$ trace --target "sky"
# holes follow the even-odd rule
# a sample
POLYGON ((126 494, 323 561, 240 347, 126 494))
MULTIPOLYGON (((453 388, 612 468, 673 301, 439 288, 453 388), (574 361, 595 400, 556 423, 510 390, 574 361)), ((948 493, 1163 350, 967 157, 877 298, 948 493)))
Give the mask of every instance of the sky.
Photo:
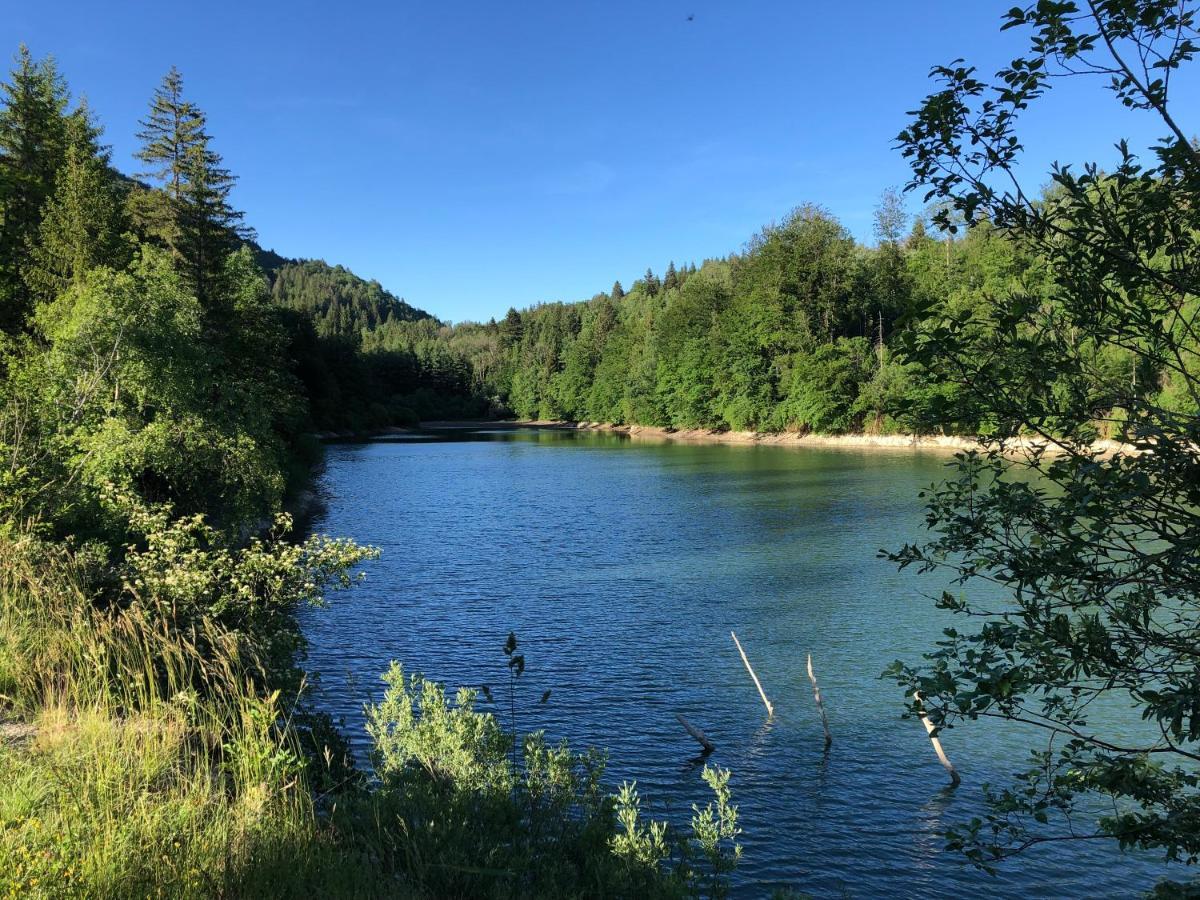
MULTIPOLYGON (((786 0, 556 0, 552 2, 217 0, 190 3, 2 0, 0 50, 26 42, 37 57, 53 53, 75 94, 84 93, 104 124, 116 166, 135 173, 136 130, 153 90, 171 64, 183 71, 185 94, 207 112, 215 148, 240 179, 232 198, 266 248, 346 266, 445 320, 485 320, 537 302, 584 299, 645 272, 738 251, 757 230, 805 202, 823 205, 859 240, 871 242, 873 210, 883 189, 904 185, 909 171, 893 140, 931 86, 929 67, 962 57, 989 74, 1021 50, 1020 32, 999 32, 1000 17, 1013 1, 920 0, 838 3, 786 0)), ((1110 160, 1118 137, 1143 147, 1162 130, 1145 115, 1122 110, 1096 81, 1072 80, 1026 116, 1020 130, 1027 148, 1021 174, 1032 185, 1044 183, 1052 161, 1110 160)), ((1175 89, 1178 118, 1194 124, 1200 95, 1195 77, 1175 89)))

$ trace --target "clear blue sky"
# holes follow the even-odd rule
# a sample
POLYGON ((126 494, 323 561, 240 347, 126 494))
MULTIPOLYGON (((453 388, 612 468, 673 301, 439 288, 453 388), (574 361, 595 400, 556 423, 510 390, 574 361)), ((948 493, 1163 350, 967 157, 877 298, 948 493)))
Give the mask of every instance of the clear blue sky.
MULTIPOLYGON (((827 206, 859 239, 870 240, 872 210, 882 189, 903 184, 908 170, 891 141, 928 88, 928 67, 962 55, 990 73, 1016 50, 1016 32, 998 33, 999 16, 1013 0, 843 3, 685 0, 578 2, 313 2, 309 0, 176 3, 12 0, 0 20, 0 45, 12 52, 24 40, 37 56, 53 52, 75 91, 86 93, 104 123, 117 165, 132 172, 135 126, 154 87, 172 63, 183 71, 187 93, 206 110, 217 149, 241 179, 234 197, 267 248, 348 266, 444 319, 485 319, 537 301, 586 298, 620 279, 627 285, 647 269, 736 251, 755 230, 806 200, 827 206)), ((1025 124, 1030 180, 1040 184, 1051 160, 1111 159, 1111 141, 1123 135, 1143 144, 1155 131, 1144 117, 1124 112, 1094 83, 1067 87, 1025 124)), ((1197 92, 1178 86, 1181 119, 1194 124, 1197 92)))

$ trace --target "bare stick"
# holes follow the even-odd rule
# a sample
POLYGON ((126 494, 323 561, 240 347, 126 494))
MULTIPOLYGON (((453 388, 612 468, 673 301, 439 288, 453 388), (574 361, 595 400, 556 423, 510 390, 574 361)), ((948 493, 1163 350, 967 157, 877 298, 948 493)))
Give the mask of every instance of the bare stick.
MULTIPOLYGON (((950 775, 952 786, 957 787, 962 780, 944 751, 939 738, 934 733, 934 726, 930 721, 922 708, 919 713, 919 717, 924 725, 939 760, 950 775)), ((922 703, 921 695, 918 691, 913 695, 918 703, 922 703)))
POLYGON ((807 672, 813 688, 814 699, 818 708, 824 732, 825 742, 825 748, 828 749, 832 743, 832 737, 817 680, 815 676, 811 655, 811 652, 807 658, 807 672))
POLYGON ((710 753, 714 750, 714 745, 702 731, 694 726, 680 714, 677 712, 676 717, 679 722, 688 733, 702 745, 705 754, 710 753))
POLYGON ((767 709, 769 716, 773 716, 773 707, 766 695, 735 633, 731 631, 731 635, 745 665, 767 709))

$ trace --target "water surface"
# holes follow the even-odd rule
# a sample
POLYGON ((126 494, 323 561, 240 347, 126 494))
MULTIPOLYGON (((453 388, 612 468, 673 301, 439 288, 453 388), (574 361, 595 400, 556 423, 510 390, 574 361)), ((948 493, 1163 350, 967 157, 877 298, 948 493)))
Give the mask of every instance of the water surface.
POLYGON ((990 724, 951 730, 943 742, 966 780, 952 792, 919 723, 901 719, 902 695, 880 672, 894 659, 917 660, 948 621, 923 595, 941 590, 936 581, 898 572, 876 552, 921 537, 924 514, 916 493, 938 479, 948 458, 938 453, 641 442, 610 434, 522 430, 447 433, 330 447, 320 487, 327 504, 315 527, 380 547, 384 556, 366 567, 367 582, 326 609, 305 612, 310 668, 321 674, 320 699, 363 745, 361 705, 379 694, 378 677, 392 659, 449 685, 505 684, 503 641, 515 629, 527 659, 519 726, 610 749, 609 783, 636 778, 646 811, 686 824, 692 803, 709 799, 694 758, 698 747, 674 719, 678 711, 704 730, 718 746, 710 761, 729 769, 745 835, 738 894, 761 897, 777 886, 791 886, 817 897, 1120 897, 1146 890, 1165 870, 1152 860, 1129 857, 1100 842, 1039 848, 988 877, 941 850, 940 828, 978 812, 979 786, 1019 768, 1026 758, 1030 736, 990 724), (805 654, 812 651, 836 742, 827 755, 805 670, 805 654), (736 629, 775 707, 773 720, 766 713, 729 637, 736 629), (547 688, 553 692, 546 706, 535 702, 547 688))

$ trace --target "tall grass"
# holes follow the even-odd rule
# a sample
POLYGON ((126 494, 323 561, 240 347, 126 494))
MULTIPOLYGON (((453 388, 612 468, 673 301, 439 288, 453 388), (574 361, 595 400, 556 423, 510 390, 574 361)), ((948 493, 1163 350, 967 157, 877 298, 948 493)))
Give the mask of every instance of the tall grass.
POLYGON ((253 661, 246 659, 236 635, 203 618, 178 628, 171 610, 121 593, 105 608, 96 607, 81 558, 61 548, 24 540, 0 540, 0 716, 32 724, 34 733, 0 741, 0 896, 70 897, 361 896, 382 893, 371 872, 320 828, 304 778, 304 767, 277 693, 265 691, 253 661))

